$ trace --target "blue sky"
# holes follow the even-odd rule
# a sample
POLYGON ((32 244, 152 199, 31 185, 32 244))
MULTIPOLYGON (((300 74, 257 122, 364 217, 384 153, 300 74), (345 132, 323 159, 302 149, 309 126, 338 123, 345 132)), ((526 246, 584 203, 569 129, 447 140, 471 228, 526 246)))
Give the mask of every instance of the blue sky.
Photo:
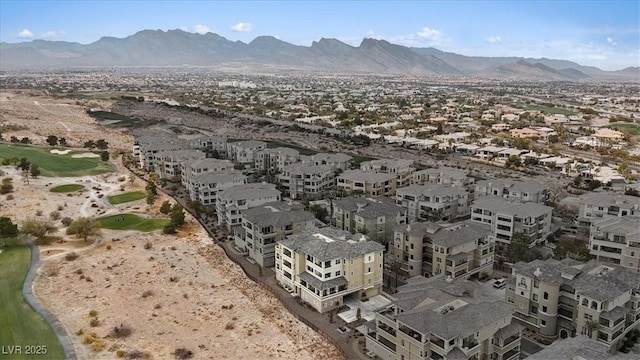
POLYGON ((231 40, 250 41, 260 35, 273 35, 285 41, 306 46, 322 37, 335 38, 356 46, 366 37, 386 40, 399 44, 418 47, 433 47, 466 55, 544 57, 565 59, 610 70, 640 65, 640 2, 636 0, 622 1, 411 1, 183 1, 60 1, 0 0, 0 42, 18 42, 42 39, 91 43, 103 36, 125 37, 144 29, 181 29, 191 32, 214 32, 231 40))

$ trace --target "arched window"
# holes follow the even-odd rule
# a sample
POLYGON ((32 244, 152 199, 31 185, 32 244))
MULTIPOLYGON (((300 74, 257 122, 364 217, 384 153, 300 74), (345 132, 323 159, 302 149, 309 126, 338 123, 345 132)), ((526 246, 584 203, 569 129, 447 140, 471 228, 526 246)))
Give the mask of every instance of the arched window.
POLYGON ((588 306, 589 304, 589 302, 587 298, 583 298, 582 303, 583 306, 588 306))
POLYGON ((597 310, 597 303, 596 301, 592 301, 591 304, 591 309, 593 309, 597 310))
POLYGON ((548 300, 549 296, 548 292, 544 292, 543 295, 544 300, 548 300))

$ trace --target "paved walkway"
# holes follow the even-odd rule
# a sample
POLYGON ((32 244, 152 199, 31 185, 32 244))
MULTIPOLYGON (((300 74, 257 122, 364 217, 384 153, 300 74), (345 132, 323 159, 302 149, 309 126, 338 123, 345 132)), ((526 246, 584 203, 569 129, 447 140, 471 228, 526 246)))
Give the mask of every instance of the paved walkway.
POLYGON ((40 265, 39 252, 38 247, 34 245, 32 241, 25 237, 22 237, 23 241, 31 249, 31 262, 29 270, 24 281, 22 290, 23 296, 26 302, 50 324, 56 335, 64 350, 66 359, 70 360, 74 360, 78 358, 74 347, 71 338, 62 324, 55 316, 46 309, 40 305, 33 293, 33 281, 40 265))

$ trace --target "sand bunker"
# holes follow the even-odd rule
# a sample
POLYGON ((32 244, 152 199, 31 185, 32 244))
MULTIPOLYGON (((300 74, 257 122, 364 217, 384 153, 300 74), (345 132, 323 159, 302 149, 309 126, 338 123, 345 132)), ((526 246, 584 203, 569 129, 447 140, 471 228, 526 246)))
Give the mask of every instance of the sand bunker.
POLYGON ((73 158, 93 158, 100 157, 100 155, 94 153, 86 152, 85 153, 77 154, 72 155, 73 158))
MULTIPOLYGON (((49 151, 51 152, 49 153, 64 155, 68 154, 71 150, 63 150, 53 149, 49 151)), ((75 158, 75 155, 74 156, 75 158)))

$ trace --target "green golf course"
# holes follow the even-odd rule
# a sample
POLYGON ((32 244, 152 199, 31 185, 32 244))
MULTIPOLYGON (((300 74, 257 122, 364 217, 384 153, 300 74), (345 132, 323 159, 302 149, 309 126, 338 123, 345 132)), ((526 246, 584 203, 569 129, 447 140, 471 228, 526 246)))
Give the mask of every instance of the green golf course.
POLYGON ((54 332, 47 322, 26 303, 22 295, 22 285, 30 264, 30 249, 14 238, 0 240, 0 244, 5 240, 8 246, 4 248, 0 254, 0 290, 0 331, 0 343, 7 352, 15 346, 21 346, 22 354, 1 354, 1 359, 34 359, 33 354, 26 354, 25 346, 46 346, 46 354, 34 357, 50 359, 64 359, 64 352, 54 332))
POLYGON ((59 193, 68 193, 78 191, 84 188, 84 186, 79 184, 64 184, 52 188, 51 187, 50 192, 59 193))
POLYGON ((102 161, 100 157, 90 158, 74 158, 73 154, 81 154, 85 151, 72 151, 66 154, 56 154, 50 152, 51 148, 47 147, 42 147, 0 143, 0 160, 18 158, 25 158, 33 164, 37 165, 41 171, 41 176, 62 177, 67 177, 104 174, 114 170, 112 166, 107 162, 102 161))
POLYGON ((130 192, 109 196, 108 195, 108 199, 111 204, 115 205, 119 204, 138 200, 143 199, 147 196, 144 192, 137 191, 135 192, 130 192))
POLYGON ((131 230, 143 232, 148 232, 161 229, 169 223, 170 219, 152 219, 144 218, 134 214, 126 213, 124 214, 118 214, 97 218, 96 220, 101 228, 116 230, 131 230))

